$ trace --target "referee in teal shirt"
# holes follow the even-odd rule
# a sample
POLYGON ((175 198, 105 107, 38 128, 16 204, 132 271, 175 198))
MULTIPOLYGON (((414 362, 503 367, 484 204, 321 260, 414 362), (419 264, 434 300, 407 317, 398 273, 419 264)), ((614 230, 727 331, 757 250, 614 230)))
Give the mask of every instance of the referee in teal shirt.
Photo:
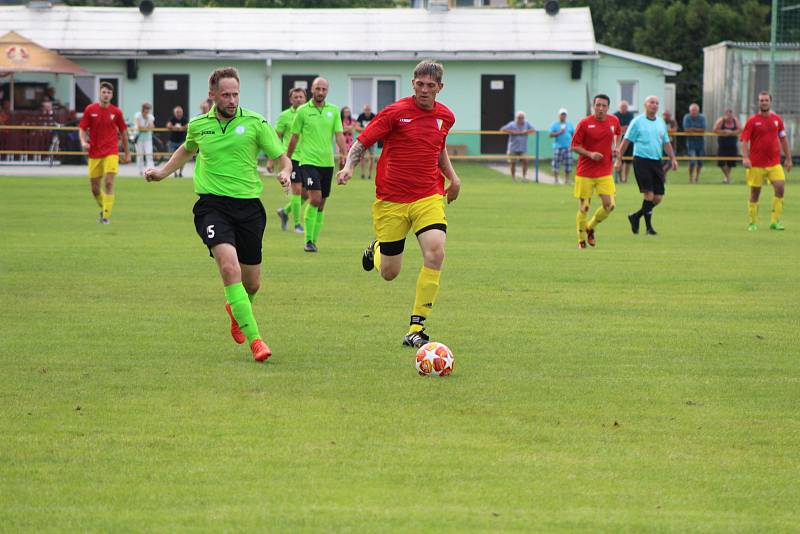
MULTIPOLYGON (((674 151, 669 139, 667 126, 662 118, 658 117, 659 99, 655 96, 648 96, 644 102, 646 113, 633 119, 629 126, 619 149, 619 154, 624 154, 630 143, 634 143, 633 160, 634 172, 640 192, 644 195, 641 210, 627 215, 634 235, 639 233, 640 219, 644 215, 647 235, 658 235, 652 225, 652 211, 661 201, 665 193, 665 176, 661 162, 663 150, 670 157, 672 170, 677 170, 678 166, 674 151)), ((618 157, 615 164, 615 170, 619 171, 623 161, 618 157)))

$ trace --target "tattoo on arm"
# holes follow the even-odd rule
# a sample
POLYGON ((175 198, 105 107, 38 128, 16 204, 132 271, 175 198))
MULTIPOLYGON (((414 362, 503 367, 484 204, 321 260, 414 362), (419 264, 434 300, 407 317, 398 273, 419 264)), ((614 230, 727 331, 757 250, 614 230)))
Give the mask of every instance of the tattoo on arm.
POLYGON ((347 156, 347 160, 346 164, 354 168, 358 165, 366 151, 365 147, 360 141, 356 140, 352 146, 347 156))

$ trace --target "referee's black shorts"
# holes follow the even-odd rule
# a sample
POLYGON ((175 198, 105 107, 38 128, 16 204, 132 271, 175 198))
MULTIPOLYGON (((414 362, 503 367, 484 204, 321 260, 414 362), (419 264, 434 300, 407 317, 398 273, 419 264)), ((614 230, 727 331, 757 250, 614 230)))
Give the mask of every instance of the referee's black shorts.
POLYGON ((652 192, 653 194, 663 196, 665 193, 665 178, 664 171, 661 160, 657 160, 639 157, 634 157, 633 161, 633 165, 635 176, 640 192, 652 192))
POLYGON ((259 265, 262 261, 262 240, 266 222, 266 213, 259 198, 243 199, 206 194, 201 194, 193 209, 195 226, 198 234, 209 249, 219 244, 224 243, 233 245, 236 249, 239 262, 248 265, 259 265))

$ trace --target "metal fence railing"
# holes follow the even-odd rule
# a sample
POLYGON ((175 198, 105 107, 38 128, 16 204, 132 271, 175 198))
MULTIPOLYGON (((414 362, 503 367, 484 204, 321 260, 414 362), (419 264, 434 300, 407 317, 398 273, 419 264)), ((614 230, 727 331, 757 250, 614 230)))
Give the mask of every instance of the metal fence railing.
MULTIPOLYGON (((65 158, 77 158, 80 163, 87 153, 81 150, 77 126, 17 124, 19 125, 0 125, 0 163, 28 162, 53 164, 60 164, 65 158)), ((539 169, 541 160, 541 137, 545 132, 536 131, 533 135, 533 153, 524 155, 494 154, 463 154, 456 150, 450 155, 450 160, 485 162, 505 162, 526 160, 533 162, 535 181, 539 182, 539 169)), ((172 132, 166 128, 151 128, 128 131, 135 132, 154 131, 154 149, 153 156, 156 161, 165 159, 172 155, 165 148, 167 143, 157 135, 172 132)), ((507 132, 488 130, 454 130, 448 133, 452 136, 471 136, 475 135, 508 136, 507 132)), ((741 157, 707 156, 677 156, 678 161, 739 161, 741 157)), ((669 137, 721 137, 713 132, 696 133, 678 132, 671 132, 669 137)), ((130 154, 135 155, 132 136, 129 134, 130 154)), ((629 156, 622 160, 631 160, 629 156)))

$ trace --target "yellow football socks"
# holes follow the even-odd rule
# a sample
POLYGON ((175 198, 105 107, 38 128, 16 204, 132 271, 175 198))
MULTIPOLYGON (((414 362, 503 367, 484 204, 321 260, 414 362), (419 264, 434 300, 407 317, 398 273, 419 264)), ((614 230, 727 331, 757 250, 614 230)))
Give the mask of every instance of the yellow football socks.
POLYGON ((376 241, 373 251, 373 263, 375 268, 377 272, 380 272, 381 256, 380 247, 380 243, 376 241))
POLYGON ((586 229, 594 229, 597 225, 608 217, 611 211, 608 211, 602 206, 597 209, 592 218, 586 225, 586 229))
POLYGON ((102 198, 102 202, 103 218, 107 219, 109 218, 114 204, 115 196, 114 194, 104 194, 102 198))
POLYGON ((94 197, 98 205, 102 210, 103 206, 103 193, 101 192, 99 193, 94 195, 94 197))
POLYGON ((587 214, 583 211, 579 209, 576 216, 576 224, 578 236, 578 241, 585 241, 586 237, 585 231, 587 218, 587 214))
POLYGON ((748 208, 749 224, 756 224, 758 216, 758 203, 748 202, 748 208))
POLYGON ((776 224, 779 220, 782 212, 783 202, 783 198, 774 197, 772 203, 771 224, 776 224))
MULTIPOLYGON (((417 279, 414 306, 411 314, 425 318, 430 314, 432 307, 435 302, 439 288, 441 271, 428 268, 423 266, 417 279)), ((410 331, 421 331, 424 326, 415 324, 411 326, 410 331)))

